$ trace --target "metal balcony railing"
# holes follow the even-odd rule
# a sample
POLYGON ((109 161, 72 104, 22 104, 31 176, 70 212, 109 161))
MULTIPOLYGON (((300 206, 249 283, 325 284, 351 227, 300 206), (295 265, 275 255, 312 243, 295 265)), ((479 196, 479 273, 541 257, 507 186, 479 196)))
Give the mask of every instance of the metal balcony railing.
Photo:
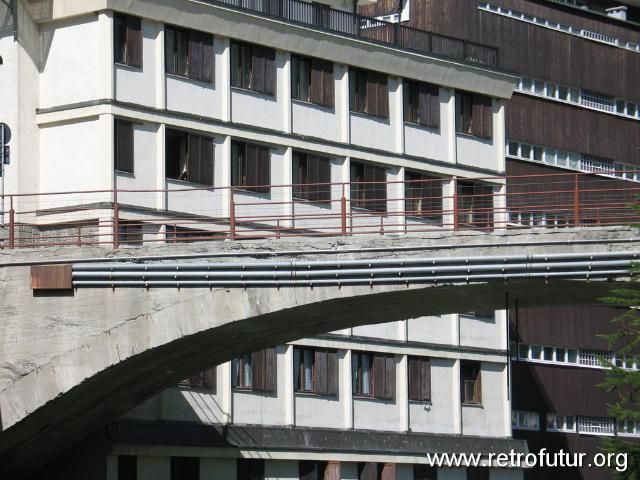
POLYGON ((371 42, 389 45, 423 54, 444 57, 468 63, 483 65, 493 68, 499 68, 499 53, 498 48, 404 26, 398 23, 393 23, 344 11, 331 8, 325 5, 298 0, 203 0, 212 5, 220 5, 269 17, 322 30, 371 42))

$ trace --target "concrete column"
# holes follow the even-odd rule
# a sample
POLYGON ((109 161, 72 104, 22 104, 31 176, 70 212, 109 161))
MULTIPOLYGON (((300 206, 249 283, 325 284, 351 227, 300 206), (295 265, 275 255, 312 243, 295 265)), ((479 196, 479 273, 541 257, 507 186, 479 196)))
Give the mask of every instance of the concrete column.
POLYGON ((156 70, 155 75, 156 91, 155 106, 159 109, 166 109, 166 86, 165 47, 165 40, 164 23, 158 23, 155 44, 155 60, 156 70))
POLYGON ((461 402, 460 379, 460 359, 453 360, 452 375, 452 393, 451 391, 452 399, 453 425, 453 433, 462 434, 463 427, 462 422, 462 409, 461 402))
POLYGON ((498 172, 506 172, 506 133, 505 110, 505 101, 501 99, 493 99, 493 140, 498 153, 498 172))
POLYGON ((215 77, 216 89, 219 93, 220 97, 221 111, 221 120, 228 122, 231 121, 232 115, 231 92, 231 87, 230 42, 228 38, 220 38, 216 37, 214 44, 216 63, 215 77))
POLYGON ((402 78, 398 77, 389 77, 390 97, 390 106, 389 110, 390 116, 390 122, 393 128, 394 144, 394 151, 398 153, 403 154, 405 150, 404 141, 403 88, 402 78))
POLYGON ((399 427, 400 431, 410 431, 410 419, 408 391, 408 359, 407 355, 401 355, 396 357, 396 359, 399 357, 396 367, 396 397, 400 412, 400 423, 399 427))
POLYGON ((283 52, 282 55, 284 56, 281 75, 280 77, 282 80, 279 86, 279 101, 281 102, 282 110, 282 129, 284 133, 292 133, 292 107, 291 76, 291 56, 289 52, 283 52))
POLYGON ((293 345, 286 345, 286 348, 284 356, 284 363, 285 365, 283 373, 285 375, 284 380, 284 389, 283 396, 285 403, 285 424, 288 426, 295 426, 295 396, 293 379, 294 375, 293 368, 293 345))
POLYGON ((101 97, 108 99, 115 99, 115 76, 114 53, 114 37, 113 12, 107 11, 99 14, 98 20, 102 36, 105 40, 101 45, 102 51, 100 57, 102 61, 100 65, 101 69, 101 73, 98 77, 103 82, 101 86, 101 97))
POLYGON ((441 112, 441 133, 446 136, 447 142, 447 160, 453 164, 457 163, 457 141, 455 121, 455 91, 451 89, 440 88, 441 112))
POLYGON ((450 324, 451 328, 451 335, 450 344, 456 346, 460 346, 461 342, 460 341, 461 332, 460 331, 460 315, 456 313, 457 314, 448 314, 450 324))
POLYGON ((218 388, 222 401, 222 405, 223 417, 222 421, 226 424, 233 423, 233 398, 232 381, 231 376, 232 374, 231 361, 222 364, 219 368, 219 377, 218 388))
POLYGON ((230 189, 228 188, 231 184, 231 136, 216 137, 215 158, 215 176, 214 180, 216 188, 221 188, 220 200, 222 204, 219 209, 223 217, 229 216, 230 189))
POLYGON ((512 402, 510 388, 510 371, 508 366, 505 362, 502 375, 502 391, 505 395, 505 400, 503 408, 503 424, 504 426, 503 435, 507 437, 512 437, 512 424, 511 420, 512 402))
POLYGON ((500 186, 493 187, 494 196, 493 197, 494 219, 494 229, 497 231, 505 231, 507 227, 508 218, 506 192, 507 194, 507 188, 506 183, 500 186))
POLYGON ((276 192, 283 203, 282 208, 283 209, 282 213, 285 217, 285 221, 281 221, 281 226, 286 227, 295 227, 295 223, 293 219, 294 212, 293 195, 293 189, 290 185, 293 183, 292 164, 292 147, 285 147, 282 162, 282 177, 278 183, 283 185, 287 185, 287 187, 280 187, 277 192, 276 192))
POLYGON ((159 124, 156 136, 156 155, 157 159, 156 172, 156 188, 158 191, 156 195, 156 208, 162 210, 167 210, 167 195, 165 191, 166 185, 166 165, 165 152, 166 130, 166 124, 159 124))
POLYGON ((389 222, 388 232, 400 234, 405 232, 406 220, 404 215, 405 211, 404 190, 405 168, 403 167, 388 168, 387 181, 392 182, 388 186, 388 224, 389 222))
MULTIPOLYGON (((102 155, 102 161, 98 163, 102 167, 94 174, 99 178, 105 178, 104 190, 112 190, 116 188, 115 162, 115 139, 114 116, 110 114, 104 114, 99 117, 102 144, 101 148, 97 149, 98 155, 102 155)), ((113 241, 113 209, 105 209, 98 213, 99 219, 98 236, 99 242, 109 242, 113 241)), ((113 202, 115 198, 114 192, 109 194, 100 194, 100 198, 93 197, 94 201, 98 200, 108 202, 113 202)))
POLYGON ((335 65, 334 69, 336 82, 335 89, 336 98, 335 99, 335 110, 340 122, 340 141, 346 143, 350 143, 351 134, 350 133, 350 119, 349 96, 349 75, 348 66, 340 65, 335 65))
POLYGON ((442 225, 445 230, 453 230, 454 224, 454 198, 456 187, 456 182, 455 177, 452 179, 442 181, 442 194, 443 198, 442 207, 443 208, 442 225))
POLYGON ((343 359, 341 360, 342 366, 342 375, 341 377, 342 381, 340 387, 340 394, 342 397, 342 403, 344 410, 344 422, 345 420, 344 428, 349 429, 354 429, 353 401, 352 386, 352 370, 351 366, 352 362, 352 354, 351 350, 345 350, 343 359))

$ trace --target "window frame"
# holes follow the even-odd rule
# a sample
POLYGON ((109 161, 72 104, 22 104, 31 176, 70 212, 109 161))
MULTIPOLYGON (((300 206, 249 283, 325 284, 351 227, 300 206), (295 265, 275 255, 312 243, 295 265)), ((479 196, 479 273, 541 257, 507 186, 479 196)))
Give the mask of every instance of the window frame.
POLYGON ((439 87, 433 84, 403 79, 403 121, 407 123, 437 130, 440 126, 440 114, 439 87))
POLYGON ((389 118, 389 104, 388 75, 383 73, 353 67, 349 67, 349 108, 351 113, 355 113, 367 115, 379 118, 389 118))
POLYGON ((115 172, 131 174, 135 173, 134 122, 117 118, 114 121, 114 168, 115 172), (123 133, 126 133, 126 138, 121 137, 123 133), (125 155, 129 158, 122 158, 122 155, 125 155))
POLYGON ((331 180, 331 158, 300 151, 294 150, 292 156, 293 200, 310 202, 316 205, 331 205, 331 200, 332 189, 331 180), (314 172, 317 178, 310 178, 314 172))
POLYGON ((417 356, 408 356, 408 367, 407 371, 408 377, 408 393, 409 401, 422 402, 431 402, 431 360, 429 357, 417 356))
POLYGON ((351 364, 352 374, 352 395, 357 398, 370 398, 386 400, 395 400, 396 391, 396 374, 395 355, 376 352, 353 351, 351 364), (369 393, 364 393, 364 384, 363 359, 366 355, 369 359, 369 364, 368 381, 369 393))
POLYGON ((487 140, 493 139, 493 103, 492 98, 488 96, 470 92, 456 90, 455 95, 455 126, 457 134, 469 135, 487 140))
POLYGON ((271 176, 271 148, 267 146, 254 143, 237 140, 232 140, 231 147, 231 181, 232 191, 240 191, 261 194, 270 194, 271 176), (255 182, 249 182, 248 171, 252 165, 254 166, 255 182), (255 158, 250 158, 250 154, 253 155, 255 151, 255 158))
POLYGON ((236 41, 231 41, 230 46, 230 52, 231 78, 230 83, 231 87, 255 92, 275 97, 277 96, 277 79, 276 50, 271 48, 244 42, 236 41))
POLYGON ((443 179, 429 174, 409 170, 405 170, 404 188, 405 206, 405 211, 407 216, 413 218, 419 218, 433 221, 442 225, 443 217, 443 189, 442 185, 443 179), (427 205, 426 212, 422 205, 423 203, 427 205), (416 204, 420 204, 420 208, 416 207, 416 204))
POLYGON ((240 391, 249 391, 275 394, 277 391, 277 353, 275 347, 269 347, 249 353, 245 353, 238 357, 232 359, 232 389, 240 391), (251 373, 251 384, 249 385, 245 381, 247 368, 249 368, 251 373))
POLYGON ((334 63, 329 61, 312 57, 308 57, 292 54, 291 57, 291 84, 292 100, 305 102, 329 108, 333 108, 335 104, 335 92, 334 63), (306 70, 306 79, 301 75, 302 69, 306 70), (303 91, 303 82, 306 83, 306 87, 303 91), (302 94, 306 89, 306 95, 302 94))
POLYGON ((114 25, 114 63, 117 65, 122 65, 134 68, 142 68, 143 62, 143 48, 142 19, 139 17, 118 13, 114 13, 113 21, 114 25))
POLYGON ((352 209, 356 208, 382 214, 387 214, 388 193, 387 190, 387 167, 366 162, 360 161, 351 161, 350 166, 350 204, 352 209), (362 169, 361 174, 356 170, 362 169), (357 173, 354 180, 354 171, 357 173), (369 198, 372 194, 374 198, 369 198), (361 175, 362 180, 358 179, 361 175))
POLYGON ((214 186, 215 158, 215 147, 213 137, 193 133, 188 131, 172 128, 167 128, 165 134, 165 178, 169 180, 187 182, 193 184, 211 187, 214 186), (169 147, 171 138, 181 138, 182 142, 183 152, 178 152, 179 158, 174 160, 170 160, 169 147), (178 175, 174 175, 174 171, 170 173, 169 161, 177 167, 178 175), (190 172, 194 172, 192 178, 190 172), (193 155, 194 150, 198 153, 193 155), (210 161, 204 161, 210 158, 210 161))
POLYGON ((164 44, 165 52, 165 70, 166 74, 210 84, 214 84, 215 76, 215 65, 214 38, 212 34, 191 29, 187 29, 171 25, 165 23, 165 40, 164 44), (179 56, 184 54, 184 66, 179 56), (179 41, 181 37, 183 44, 179 41))
POLYGON ((294 346, 294 391, 297 393, 328 396, 338 396, 339 372, 337 350, 317 348, 313 347, 294 346), (306 352, 311 353, 311 385, 307 385, 305 371, 307 367, 307 359, 306 352))
POLYGON ((467 361, 461 361, 460 366, 460 379, 461 401, 462 405, 482 406, 482 369, 481 362, 467 361), (472 390, 473 394, 471 398, 467 398, 467 390, 466 385, 474 385, 472 390), (465 369, 468 369, 469 375, 465 375, 465 369))

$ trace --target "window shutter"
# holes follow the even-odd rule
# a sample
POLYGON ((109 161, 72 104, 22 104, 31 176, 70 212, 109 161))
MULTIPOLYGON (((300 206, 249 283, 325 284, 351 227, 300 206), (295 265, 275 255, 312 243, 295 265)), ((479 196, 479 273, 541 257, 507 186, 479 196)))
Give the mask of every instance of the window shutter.
POLYGON ((333 63, 329 62, 324 62, 323 75, 323 99, 322 104, 328 107, 334 107, 335 88, 334 71, 334 67, 333 63))
POLYGON ((189 71, 189 77, 194 79, 201 80, 202 76, 203 53, 202 48, 202 37, 201 33, 193 31, 188 31, 189 57, 188 65, 189 71))
POLYGON ((360 70, 356 70, 356 80, 357 102, 357 106, 356 111, 363 113, 367 113, 367 97, 368 89, 367 72, 360 70))
POLYGON ((331 182, 331 161, 327 158, 319 158, 319 171, 318 182, 322 184, 318 186, 318 200, 325 201, 329 201, 331 198, 331 185, 329 185, 331 182))
POLYGON ((408 361, 409 379, 409 400, 421 400, 421 393, 420 382, 421 378, 420 359, 413 357, 409 357, 408 361))
POLYGON ((385 118, 389 116, 389 105, 388 84, 388 80, 386 75, 379 73, 377 75, 377 100, 378 104, 377 111, 377 115, 385 118))
POLYGON ((128 16, 127 19, 127 64, 131 66, 138 67, 142 67, 142 59, 143 51, 141 25, 141 18, 128 16))
POLYGON ((327 463, 323 480, 341 480, 341 473, 340 462, 332 461, 327 463))
POLYGON ((373 354, 373 364, 374 386, 374 396, 378 398, 386 398, 386 383, 385 379, 386 367, 386 363, 385 356, 380 354, 373 354))
POLYGON ((327 394, 327 374, 328 370, 327 359, 327 352, 325 351, 315 350, 314 389, 314 393, 325 395, 327 394))
POLYGON ((193 182, 201 183, 201 144, 202 138, 197 135, 189 134, 188 139, 188 167, 187 180, 193 182))
POLYGON ((274 49, 266 48, 264 50, 264 92, 271 95, 276 95, 276 75, 277 75, 275 59, 276 53, 274 49))
POLYGON ((240 47, 237 43, 231 42, 231 86, 238 87, 242 87, 241 80, 241 68, 240 47))
POLYGON ((202 70, 203 68, 202 76, 202 80, 206 82, 213 82, 214 78, 214 63, 215 57, 213 45, 213 37, 210 35, 202 34, 202 70))
POLYGON ((481 366, 479 363, 475 368, 475 399, 478 404, 482 404, 482 393, 481 376, 482 378, 481 371, 481 366))
POLYGON ((308 185, 308 200, 313 201, 317 201, 319 198, 319 191, 321 187, 316 184, 319 182, 319 166, 320 160, 318 156, 312 155, 307 155, 307 183, 311 184, 313 185, 308 185))
POLYGON ((357 72, 351 69, 348 73, 349 77, 349 105, 350 111, 357 111, 358 109, 357 81, 357 72))
POLYGON ((242 180, 241 185, 251 187, 253 187, 258 184, 258 146, 254 144, 245 144, 245 160, 243 165, 244 169, 241 169, 242 175, 242 180))
POLYGON ((439 91, 439 87, 433 85, 430 86, 428 114, 427 121, 427 126, 433 128, 440 128, 440 106, 439 91))
POLYGON ((249 47, 251 50, 251 61, 252 63, 251 68, 253 84, 249 87, 258 92, 266 92, 265 87, 265 47, 254 45, 249 47))
POLYGON ((116 148, 116 159, 115 166, 117 170, 133 173, 134 169, 134 156, 133 133, 133 125, 131 122, 116 120, 115 126, 116 148))
POLYGON ((200 183, 212 186, 214 183, 214 154, 213 139, 204 137, 203 136, 201 146, 200 183))
POLYGON ((481 95, 473 94, 472 111, 472 135, 482 137, 484 132, 483 124, 484 116, 484 101, 481 95))
POLYGON ((265 350, 259 350, 261 351, 252 352, 251 356, 252 358, 252 388, 255 390, 265 390, 265 350))
POLYGON ((387 463, 383 466, 381 477, 381 480, 395 480, 396 478, 396 468, 395 464, 387 463))
POLYGON ((269 191, 270 179, 270 149, 267 147, 258 147, 258 152, 259 156, 258 163, 258 173, 257 184, 266 186, 265 187, 259 191, 267 192, 269 191))
POLYGON ((336 351, 330 351, 327 355, 327 395, 338 395, 338 382, 339 376, 338 355, 336 351))
POLYGON ((300 84, 300 74, 299 67, 300 63, 297 56, 291 54, 291 92, 292 98, 296 99, 300 99, 299 82, 300 84))
POLYGON ((492 101, 491 97, 483 97, 484 104, 482 109, 483 119, 482 123, 483 129, 482 136, 488 139, 492 138, 493 134, 493 120, 492 122, 493 114, 492 101))
POLYGON ((125 63, 127 59, 126 56, 127 22, 125 15, 115 14, 114 17, 114 61, 117 63, 125 63))
POLYGON ((368 71, 363 73, 366 77, 366 91, 365 100, 366 102, 364 112, 371 115, 378 115, 378 76, 376 72, 368 71))
POLYGON ((323 62, 320 60, 315 58, 311 60, 311 84, 310 101, 317 104, 323 104, 323 62))
POLYGON ((264 350, 264 366, 265 370, 264 377, 264 390, 268 392, 277 392, 277 360, 276 349, 272 347, 269 347, 264 350))
POLYGON ((175 31, 169 27, 165 27, 165 69, 166 73, 172 74, 176 74, 176 62, 175 58, 176 40, 175 31))
POLYGON ((375 203, 375 207, 376 211, 386 212, 387 208, 387 186, 386 184, 387 180, 386 169, 383 167, 375 167, 374 171, 375 177, 374 176, 375 182, 384 182, 382 183, 375 183, 375 197, 377 201, 375 203))
POLYGON ((420 359, 420 394, 421 400, 430 400, 431 396, 430 393, 430 383, 431 365, 429 359, 420 359))
POLYGON ((395 357, 392 355, 385 357, 385 396, 384 398, 393 400, 395 397, 396 384, 395 377, 395 357))

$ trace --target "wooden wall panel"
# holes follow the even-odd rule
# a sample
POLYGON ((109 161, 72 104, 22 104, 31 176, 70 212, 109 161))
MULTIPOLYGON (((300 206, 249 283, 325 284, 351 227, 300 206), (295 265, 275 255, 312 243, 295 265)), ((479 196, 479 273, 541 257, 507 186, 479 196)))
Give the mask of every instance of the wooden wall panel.
POLYGON ((627 119, 608 114, 523 95, 515 95, 507 102, 506 111, 507 139, 514 140, 597 156, 640 166, 640 121, 627 119))

